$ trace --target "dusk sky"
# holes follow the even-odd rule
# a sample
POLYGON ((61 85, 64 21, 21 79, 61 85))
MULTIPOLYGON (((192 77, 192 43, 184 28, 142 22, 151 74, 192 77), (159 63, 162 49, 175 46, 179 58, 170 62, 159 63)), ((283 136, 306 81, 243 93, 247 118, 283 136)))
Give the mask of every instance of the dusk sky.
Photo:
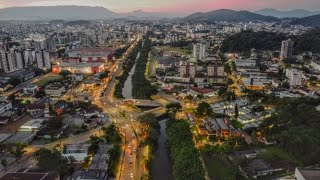
POLYGON ((102 6, 113 11, 120 12, 126 12, 134 10, 138 10, 164 12, 184 12, 207 11, 219 9, 224 8, 240 10, 255 10, 265 8, 274 8, 284 10, 299 9, 320 10, 320 0, 0 0, 0 8, 10 7, 15 6, 43 6, 66 5, 75 5, 98 6, 102 6))

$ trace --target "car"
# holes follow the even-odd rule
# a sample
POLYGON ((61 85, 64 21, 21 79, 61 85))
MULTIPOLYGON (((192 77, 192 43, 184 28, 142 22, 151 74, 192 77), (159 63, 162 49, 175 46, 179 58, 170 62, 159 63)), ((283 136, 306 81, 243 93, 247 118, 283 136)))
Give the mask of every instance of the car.
POLYGON ((133 173, 130 173, 130 177, 133 178, 133 173))
POLYGON ((136 147, 134 147, 133 151, 136 152, 136 147))

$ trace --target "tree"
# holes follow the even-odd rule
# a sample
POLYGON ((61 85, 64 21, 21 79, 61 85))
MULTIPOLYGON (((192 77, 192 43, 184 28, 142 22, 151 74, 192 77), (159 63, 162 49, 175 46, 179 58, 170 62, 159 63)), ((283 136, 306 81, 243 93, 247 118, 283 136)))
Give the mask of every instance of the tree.
POLYGON ((45 72, 45 71, 39 68, 35 67, 33 67, 33 71, 34 70, 36 76, 39 76, 44 74, 45 72))
POLYGON ((195 113, 197 117, 210 116, 212 116, 214 114, 212 109, 210 105, 211 104, 209 104, 205 102, 201 102, 196 109, 195 113))
POLYGON ((235 118, 237 119, 239 115, 238 104, 236 102, 235 107, 235 118))
POLYGON ((62 158, 59 152, 57 151, 52 151, 48 149, 42 148, 36 152, 36 158, 38 162, 37 165, 42 169, 48 171, 52 171, 57 169, 57 168, 60 164, 61 158, 62 158))
POLYGON ((6 159, 2 159, 1 161, 1 165, 5 168, 5 172, 7 168, 7 160, 6 159))
POLYGON ((176 113, 180 110, 182 109, 182 105, 180 103, 176 102, 177 103, 171 103, 166 105, 166 109, 167 113, 168 113, 174 117, 175 117, 176 113))
POLYGON ((10 81, 9 79, 8 83, 13 86, 17 86, 17 85, 21 84, 21 79, 19 78, 10 78, 10 81))
POLYGON ((22 143, 18 143, 13 146, 12 147, 10 152, 16 159, 16 161, 19 160, 26 151, 25 149, 27 146, 27 144, 22 143))
POLYGON ((68 75, 73 74, 69 71, 67 70, 63 70, 58 74, 64 77, 65 79, 68 75))
POLYGON ((63 123, 60 117, 56 117, 51 119, 47 122, 47 128, 52 130, 56 130, 61 128, 63 125, 63 123))
POLYGON ((108 77, 108 74, 111 72, 107 70, 106 70, 100 74, 99 79, 102 80, 108 77))

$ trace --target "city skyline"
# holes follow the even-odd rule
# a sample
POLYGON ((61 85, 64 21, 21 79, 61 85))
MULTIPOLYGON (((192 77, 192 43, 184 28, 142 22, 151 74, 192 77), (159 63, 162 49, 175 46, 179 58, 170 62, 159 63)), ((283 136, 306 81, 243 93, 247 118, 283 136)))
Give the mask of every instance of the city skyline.
POLYGON ((304 9, 313 10, 320 10, 320 4, 318 0, 308 0, 304 1, 296 0, 232 0, 200 0, 196 1, 192 0, 177 0, 173 1, 169 0, 164 0, 160 1, 154 0, 142 0, 134 2, 131 0, 124 0, 120 1, 114 0, 104 0, 106 1, 98 0, 17 0, 13 1, 7 0, 0 0, 0 8, 14 7, 29 6, 52 6, 67 5, 90 6, 102 6, 110 10, 117 12, 128 12, 137 10, 141 10, 151 12, 181 12, 181 13, 202 11, 202 12, 220 9, 251 10, 251 11, 266 8, 272 8, 282 10, 304 9))

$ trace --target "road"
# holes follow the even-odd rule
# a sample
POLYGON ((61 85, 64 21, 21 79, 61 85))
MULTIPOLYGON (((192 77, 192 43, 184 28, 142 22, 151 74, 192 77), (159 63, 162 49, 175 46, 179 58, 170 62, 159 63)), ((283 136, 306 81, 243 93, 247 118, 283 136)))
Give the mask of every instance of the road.
POLYGON ((35 83, 39 81, 43 78, 49 77, 49 76, 53 74, 49 73, 48 74, 42 75, 34 78, 22 83, 21 84, 17 86, 12 89, 1 94, 3 96, 9 96, 14 93, 21 90, 26 87, 35 83))
MULTIPOLYGON (((121 111, 123 108, 118 106, 119 101, 113 99, 113 92, 116 82, 115 77, 119 76, 121 72, 120 62, 116 62, 110 72, 111 80, 104 83, 100 88, 95 90, 93 94, 94 99, 93 103, 101 107, 113 117, 112 119, 117 125, 121 127, 125 127, 126 131, 128 135, 125 142, 131 143, 128 138, 130 133, 132 134, 128 125, 125 124, 129 120, 121 115, 121 111), (101 93, 105 89, 104 97, 100 97, 101 93)), ((95 135, 99 136, 102 135, 101 127, 98 127, 87 132, 69 137, 46 145, 28 146, 28 151, 19 161, 12 164, 7 167, 7 171, 0 173, 0 179, 6 172, 15 172, 22 168, 27 168, 30 166, 34 166, 36 163, 33 157, 35 151, 40 148, 53 148, 56 146, 71 143, 81 143, 89 140, 91 135, 95 135)), ((9 94, 21 89, 29 85, 38 81, 39 76, 38 78, 29 81, 18 87, 7 92, 9 94)), ((121 59, 121 62, 128 55, 137 44, 140 39, 140 36, 132 45, 124 55, 121 59)), ((129 150, 125 148, 125 160, 127 161, 129 150)), ((130 171, 124 173, 130 176, 132 172, 133 174, 133 169, 130 171)), ((135 138, 131 138, 132 142, 132 145, 134 145, 136 141, 135 138)), ((125 146, 129 146, 126 143, 125 146)), ((46 77, 47 75, 41 76, 46 77)), ((106 124, 106 126, 110 124, 106 124)), ((133 148, 134 146, 130 146, 133 148)), ((133 155, 129 155, 129 157, 133 155)))

